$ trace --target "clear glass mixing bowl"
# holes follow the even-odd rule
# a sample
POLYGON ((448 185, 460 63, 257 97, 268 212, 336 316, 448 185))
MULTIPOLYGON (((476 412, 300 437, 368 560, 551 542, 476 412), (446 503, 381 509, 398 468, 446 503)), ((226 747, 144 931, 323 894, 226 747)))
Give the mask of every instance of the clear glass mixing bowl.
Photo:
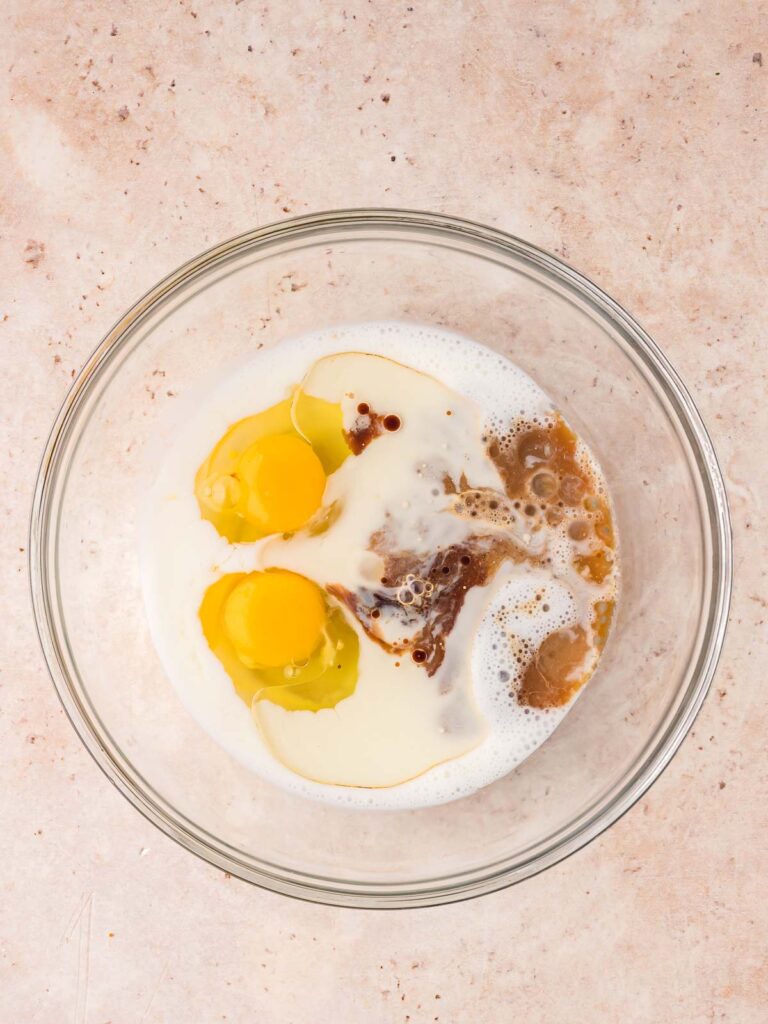
POLYGON ((76 380, 47 442, 34 499, 30 548, 34 608, 44 653, 61 700, 81 738, 109 779, 144 815, 186 848, 235 875, 276 891, 327 903, 371 907, 403 907, 447 902, 499 889, 552 865, 590 841, 628 809, 660 774, 691 726, 711 681, 723 639, 730 591, 731 541, 724 488, 710 441, 688 393, 658 348, 626 312, 584 277, 544 251, 494 229, 438 215, 388 210, 334 212, 290 220, 242 235, 188 262, 141 299, 109 332, 76 380), (157 439, 185 396, 226 369, 287 337, 334 323, 386 319, 435 324, 461 332, 509 356, 540 383, 592 447, 605 470, 615 503, 621 544, 623 590, 610 642, 594 679, 554 735, 513 773, 471 797, 444 806, 408 812, 354 812, 311 802, 272 787, 236 763, 199 728, 174 695, 150 641, 140 587, 137 524, 142 497, 155 468, 157 439))

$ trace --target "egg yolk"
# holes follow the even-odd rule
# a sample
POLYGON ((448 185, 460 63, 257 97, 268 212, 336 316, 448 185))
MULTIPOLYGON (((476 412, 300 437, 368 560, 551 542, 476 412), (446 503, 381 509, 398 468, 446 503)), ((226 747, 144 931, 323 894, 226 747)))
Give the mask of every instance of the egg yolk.
POLYGON ((344 436, 341 405, 308 396, 299 387, 291 397, 259 413, 235 422, 220 439, 198 470, 195 480, 195 492, 202 517, 212 523, 220 535, 232 542, 250 542, 272 533, 293 532, 307 525, 321 506, 327 476, 335 472, 350 453, 344 436))
POLYGON ((278 568, 261 572, 226 574, 209 586, 204 595, 199 611, 200 622, 208 645, 231 679, 239 697, 252 709, 257 701, 265 700, 289 710, 317 710, 333 707, 354 692, 358 675, 359 639, 340 607, 332 603, 317 584, 298 574, 278 568))
POLYGON ((259 526, 265 534, 294 531, 304 525, 319 508, 325 487, 326 479, 321 462, 309 444, 294 434, 285 434, 259 439, 243 453, 238 466, 237 479, 243 492, 239 499, 239 505, 247 519, 259 526))
POLYGON ((239 659, 247 668, 284 666, 307 660, 320 641, 326 618, 325 604, 319 588, 308 579, 287 570, 249 574, 235 586, 224 604, 223 625, 239 659))

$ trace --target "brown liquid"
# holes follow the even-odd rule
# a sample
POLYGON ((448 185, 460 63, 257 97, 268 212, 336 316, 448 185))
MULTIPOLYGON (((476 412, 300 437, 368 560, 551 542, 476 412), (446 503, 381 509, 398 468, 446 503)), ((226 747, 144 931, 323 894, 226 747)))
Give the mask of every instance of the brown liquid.
POLYGON ((368 404, 363 402, 357 406, 358 416, 351 430, 343 432, 348 446, 354 455, 360 455, 372 440, 379 436, 385 431, 394 432, 400 429, 401 423, 400 417, 395 414, 388 414, 382 415, 371 410, 368 404))
POLYGON ((584 667, 590 648, 585 630, 580 625, 571 628, 561 629, 551 634, 544 640, 527 667, 517 695, 518 701, 521 705, 539 708, 556 707, 565 704, 587 679, 589 672, 584 667))
POLYGON ((574 563, 581 574, 585 579, 599 584, 603 582, 613 569, 613 559, 605 548, 601 548, 588 555, 577 555, 574 559, 574 563))
POLYGON ((343 432, 348 446, 354 455, 360 455, 371 442, 383 432, 383 427, 381 423, 381 417, 374 413, 366 412, 359 416, 351 430, 343 432))
POLYGON ((594 640, 596 646, 600 651, 604 647, 610 628, 615 607, 615 600, 604 600, 595 602, 593 609, 592 627, 594 640))
MULTIPOLYGON (((444 493, 452 497, 452 513, 477 521, 477 532, 465 542, 428 555, 390 550, 386 530, 372 536, 370 548, 382 557, 384 564, 381 588, 352 592, 336 584, 327 588, 349 608, 373 641, 394 654, 407 652, 432 676, 444 661, 446 641, 471 588, 487 584, 505 560, 540 565, 542 561, 497 529, 523 521, 527 532, 533 536, 547 523, 552 527, 568 519, 568 537, 578 545, 572 562, 585 581, 601 585, 615 569, 615 537, 610 509, 597 481, 578 459, 578 438, 558 415, 550 425, 531 425, 507 438, 489 437, 487 450, 503 481, 505 494, 486 488, 472 488, 464 473, 457 483, 447 476, 443 480, 444 493), (379 623, 384 607, 403 625, 402 641, 384 641, 379 623), (497 527, 494 532, 482 532, 483 523, 497 527)), ((605 646, 615 602, 595 599, 589 631, 581 625, 557 630, 546 638, 528 664, 517 695, 518 703, 539 708, 564 705, 588 679, 594 665, 588 654, 605 646)), ((367 410, 356 429, 347 434, 348 445, 357 454, 386 427, 387 418, 367 410)))
POLYGON ((558 415, 550 426, 533 426, 515 438, 490 438, 488 444, 488 454, 500 473, 508 497, 523 500, 531 495, 571 507, 579 506, 586 495, 595 491, 595 483, 577 460, 577 437, 558 415))
POLYGON ((429 677, 435 673, 444 660, 446 641, 471 587, 486 585, 504 560, 523 561, 527 556, 511 539, 501 536, 476 536, 428 557, 411 552, 391 553, 386 548, 387 534, 380 531, 372 539, 372 549, 382 556, 385 565, 381 588, 351 591, 337 584, 330 585, 327 589, 350 609, 372 640, 391 653, 412 652, 415 661, 424 667, 429 677), (403 628, 404 639, 388 642, 382 637, 377 621, 384 607, 389 608, 403 628))
MULTIPOLYGON (((504 481, 508 497, 520 502, 536 497, 547 521, 553 526, 565 518, 569 519, 568 537, 580 545, 573 558, 573 564, 582 577, 590 583, 601 584, 615 571, 615 536, 610 507, 592 474, 582 466, 577 456, 578 438, 558 415, 551 425, 529 427, 515 439, 489 439, 488 452, 504 481)), ((529 695, 536 693, 537 706, 549 706, 541 701, 552 700, 552 707, 566 702, 575 689, 567 677, 571 662, 578 657, 583 645, 581 637, 572 630, 559 630, 546 639, 530 665, 519 696, 521 703, 533 703, 529 695), (544 687, 537 666, 544 655, 548 682, 544 687)), ((591 628, 593 644, 600 650, 605 644, 613 610, 613 601, 596 601, 593 605, 591 628)))

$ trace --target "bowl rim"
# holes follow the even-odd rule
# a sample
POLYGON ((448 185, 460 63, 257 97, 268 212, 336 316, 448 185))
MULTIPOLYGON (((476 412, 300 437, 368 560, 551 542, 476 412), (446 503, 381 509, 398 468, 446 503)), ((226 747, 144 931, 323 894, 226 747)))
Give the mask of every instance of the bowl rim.
POLYGON ((181 265, 142 296, 113 325, 85 363, 60 407, 42 453, 33 496, 29 533, 29 574, 35 625, 47 668, 61 703, 81 741, 111 783, 156 827, 201 859, 244 880, 276 892, 317 903, 368 909, 421 907, 459 901, 503 889, 545 870, 581 849, 623 816, 662 774, 692 726, 709 689, 723 645, 730 602, 733 571, 732 537, 725 485, 712 442, 686 386, 653 340, 626 310, 587 277, 556 256, 507 232, 462 218, 416 210, 388 208, 332 210, 289 218, 245 232, 206 250, 181 265), (346 882, 264 863, 257 866, 238 857, 236 851, 214 837, 149 795, 149 785, 98 728, 75 691, 53 613, 49 583, 48 549, 57 524, 51 519, 51 502, 62 453, 93 385, 131 330, 168 295, 244 251, 269 248, 281 239, 317 234, 330 228, 346 230, 362 227, 428 231, 460 241, 479 243, 530 265, 591 306, 591 311, 617 328, 661 388, 692 449, 708 516, 711 550, 708 615, 695 670, 672 721, 645 748, 617 793, 595 814, 578 816, 550 846, 516 865, 499 862, 461 874, 407 883, 346 882))

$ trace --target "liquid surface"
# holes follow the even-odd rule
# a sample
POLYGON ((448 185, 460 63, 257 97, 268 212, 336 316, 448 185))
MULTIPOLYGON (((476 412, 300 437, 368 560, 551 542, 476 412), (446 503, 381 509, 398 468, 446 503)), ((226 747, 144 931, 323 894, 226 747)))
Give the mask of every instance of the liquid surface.
POLYGON ((147 504, 143 542, 144 579, 150 626, 165 668, 188 708, 221 745, 263 777, 298 792, 337 803, 385 807, 423 806, 463 796, 511 770, 551 733, 593 671, 610 627, 617 587, 616 540, 606 485, 592 456, 532 380, 502 357, 451 333, 402 324, 369 324, 308 335, 261 354, 199 402, 193 420, 175 435, 147 504))

